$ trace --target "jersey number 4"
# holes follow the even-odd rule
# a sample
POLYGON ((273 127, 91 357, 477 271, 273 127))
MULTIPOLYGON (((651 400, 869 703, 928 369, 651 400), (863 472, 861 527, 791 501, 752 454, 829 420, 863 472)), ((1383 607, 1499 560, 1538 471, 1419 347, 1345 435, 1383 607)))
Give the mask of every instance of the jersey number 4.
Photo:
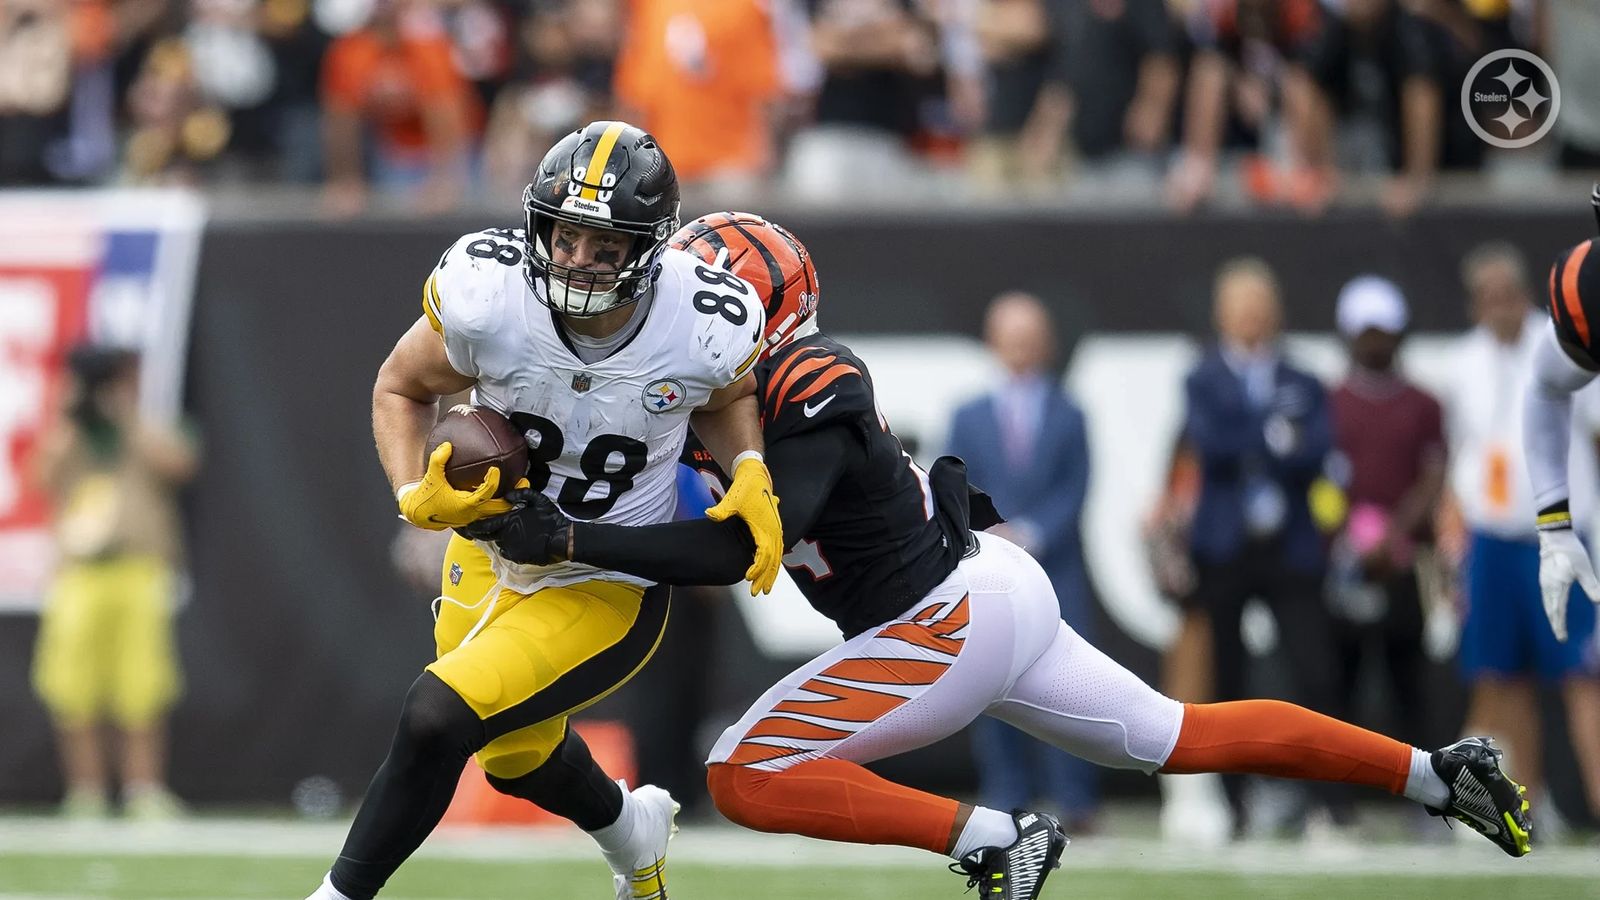
MULTIPOLYGON (((592 439, 579 455, 579 466, 585 478, 568 477, 555 499, 566 513, 575 519, 592 520, 609 512, 624 492, 633 487, 633 479, 647 466, 648 449, 645 443, 631 437, 603 434, 592 439), (591 491, 599 484, 607 485, 604 495, 590 498, 591 491), (620 457, 620 464, 612 468, 613 456, 620 457)), ((548 419, 528 413, 516 412, 510 418, 530 447, 528 478, 533 489, 542 490, 548 485, 552 474, 551 464, 562 456, 566 440, 557 425, 548 419)))

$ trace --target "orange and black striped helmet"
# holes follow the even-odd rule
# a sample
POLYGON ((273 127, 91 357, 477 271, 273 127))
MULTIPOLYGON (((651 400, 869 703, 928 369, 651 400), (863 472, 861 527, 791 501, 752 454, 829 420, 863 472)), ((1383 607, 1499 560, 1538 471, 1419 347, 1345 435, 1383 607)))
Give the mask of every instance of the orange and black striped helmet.
POLYGON ((1564 342, 1582 349, 1592 362, 1600 362, 1600 247, 1595 247, 1596 240, 1592 238, 1567 249, 1558 257, 1549 274, 1549 311, 1558 334, 1564 342))
POLYGON ((684 226, 670 240, 670 245, 713 263, 725 250, 724 266, 754 286, 764 300, 766 316, 765 348, 769 352, 792 339, 815 331, 819 291, 817 272, 808 251, 788 230, 755 214, 729 211, 708 214, 684 226))

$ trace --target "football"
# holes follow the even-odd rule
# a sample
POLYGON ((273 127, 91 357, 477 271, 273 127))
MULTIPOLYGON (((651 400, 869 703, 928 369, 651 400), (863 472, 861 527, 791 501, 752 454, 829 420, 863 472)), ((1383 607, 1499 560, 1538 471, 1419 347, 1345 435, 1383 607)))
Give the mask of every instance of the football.
POLYGON ((428 436, 424 451, 424 464, 439 444, 449 441, 452 445, 452 453, 445 470, 449 485, 459 490, 471 490, 481 485, 490 468, 501 467, 500 486, 495 496, 502 496, 526 473, 529 458, 527 444, 508 418, 489 408, 467 404, 453 406, 435 425, 428 436))

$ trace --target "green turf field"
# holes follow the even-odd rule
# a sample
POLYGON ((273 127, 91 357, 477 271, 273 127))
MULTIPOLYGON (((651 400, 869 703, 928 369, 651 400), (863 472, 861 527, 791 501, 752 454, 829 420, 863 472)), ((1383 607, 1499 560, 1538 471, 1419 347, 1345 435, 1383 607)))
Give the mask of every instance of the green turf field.
MULTIPOLYGON (((1338 900, 1345 898, 1444 898, 1451 900, 1505 900, 1516 897, 1556 900, 1600 897, 1600 864, 1595 877, 1542 876, 1535 872, 1498 876, 1303 876, 1090 869, 1062 869, 1047 886, 1043 897, 1094 900, 1152 900, 1159 897, 1192 900, 1338 900)), ((128 900, 178 898, 301 898, 318 881, 326 860, 286 858, 147 856, 96 859, 50 856, 0 856, 0 897, 86 897, 128 900)), ((864 866, 783 868, 691 863, 672 867, 672 894, 685 900, 851 898, 897 900, 963 896, 963 881, 930 863, 926 870, 897 867, 877 871, 864 866)), ((596 863, 546 861, 537 863, 420 859, 403 868, 382 896, 396 900, 500 900, 609 898, 607 873, 596 863)))
MULTIPOLYGON (((1212 849, 1172 846, 1148 836, 1105 835, 1074 840, 1043 893, 1045 900, 1488 900, 1600 900, 1600 849, 1591 844, 1548 847, 1523 860, 1510 860, 1473 834, 1431 843, 1306 841, 1250 842, 1212 849)), ((156 900, 174 898, 301 900, 315 887, 344 837, 343 822, 309 823, 269 819, 194 819, 142 828, 119 822, 67 823, 48 817, 0 817, 0 900, 156 900)), ((760 835, 723 825, 691 825, 672 844, 670 883, 674 900, 930 900, 966 898, 964 879, 946 872, 943 860, 911 849, 837 845, 787 836, 760 835)), ((382 900, 609 900, 610 877, 588 838, 574 829, 442 829, 392 880, 382 900)))

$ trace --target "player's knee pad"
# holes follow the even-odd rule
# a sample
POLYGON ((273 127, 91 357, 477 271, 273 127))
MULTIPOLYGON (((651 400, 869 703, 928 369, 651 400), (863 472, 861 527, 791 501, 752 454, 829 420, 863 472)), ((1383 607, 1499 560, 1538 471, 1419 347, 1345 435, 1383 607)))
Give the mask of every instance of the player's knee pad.
POLYGON ((423 759, 460 758, 463 762, 486 743, 485 728, 478 716, 466 702, 433 673, 424 671, 415 681, 406 698, 395 740, 395 751, 412 758, 423 759))
POLYGON ((622 811, 622 790, 595 762, 587 745, 576 732, 568 731, 564 739, 541 765, 524 774, 509 778, 486 773, 487 782, 498 792, 531 802, 545 810, 571 820, 585 831, 594 831, 616 822, 622 811))
POLYGON ((773 778, 775 773, 754 769, 749 766, 715 763, 708 766, 707 773, 708 793, 718 811, 735 824, 754 830, 764 830, 766 807, 757 799, 762 787, 773 778))

